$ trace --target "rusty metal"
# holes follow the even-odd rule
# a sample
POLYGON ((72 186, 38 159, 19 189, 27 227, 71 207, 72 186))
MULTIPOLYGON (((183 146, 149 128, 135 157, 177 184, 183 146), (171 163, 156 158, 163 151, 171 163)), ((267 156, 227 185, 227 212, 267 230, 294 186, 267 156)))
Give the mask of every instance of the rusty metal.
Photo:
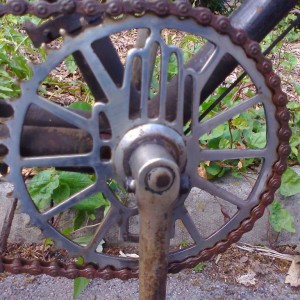
MULTIPOLYGON (((290 151, 290 147, 288 143, 291 132, 288 126, 289 113, 285 107, 287 101, 286 96, 281 90, 279 78, 273 73, 271 63, 261 55, 259 45, 248 38, 244 31, 234 29, 226 18, 215 16, 207 10, 202 8, 194 9, 187 5, 185 1, 177 1, 173 3, 166 1, 153 1, 149 2, 139 1, 129 1, 125 4, 120 1, 109 1, 103 4, 91 1, 59 1, 52 3, 43 2, 36 4, 28 3, 24 1, 16 0, 0 6, 0 15, 11 13, 15 15, 21 15, 28 13, 44 18, 60 13, 64 14, 78 12, 90 16, 104 13, 109 17, 119 16, 123 14, 133 14, 150 13, 160 16, 173 15, 183 18, 189 18, 195 20, 200 26, 211 26, 221 35, 227 35, 234 44, 239 45, 256 64, 256 68, 264 78, 267 85, 272 94, 272 101, 276 109, 276 117, 278 124, 277 136, 278 144, 275 163, 267 180, 265 188, 259 197, 259 202, 249 213, 237 228, 232 230, 223 240, 219 240, 212 246, 202 250, 191 257, 183 256, 179 261, 171 261, 168 268, 168 272, 177 272, 184 268, 190 268, 218 253, 224 252, 232 243, 237 242, 244 233, 252 229, 255 221, 263 215, 265 207, 272 202, 276 190, 280 185, 280 177, 286 167, 286 160, 290 151)), ((129 267, 114 268, 110 266, 104 267, 89 263, 82 266, 71 264, 65 265, 57 262, 47 263, 36 260, 32 261, 16 258, 8 258, 0 256, 0 271, 8 271, 14 273, 26 272, 32 274, 39 274, 43 273, 53 276, 64 276, 68 278, 74 278, 80 276, 90 278, 98 277, 108 279, 116 277, 122 279, 137 277, 138 273, 136 264, 129 267)), ((1 140, 1 144, 5 145, 5 140, 1 140)))
POLYGON ((172 222, 172 212, 179 194, 180 184, 180 171, 175 159, 165 147, 145 141, 133 153, 131 158, 129 159, 133 178, 135 180, 137 203, 139 210, 140 219, 139 262, 139 271, 140 299, 146 300, 165 299, 166 293, 166 285, 168 266, 168 258, 170 238, 170 234, 172 222))
MULTIPOLYGON (((82 15, 78 13, 74 13, 74 14, 58 16, 53 19, 49 20, 38 26, 27 19, 24 23, 24 28, 32 41, 33 45, 36 47, 40 47, 43 43, 47 44, 53 41, 62 35, 60 33, 61 28, 71 35, 78 34, 83 27, 82 23, 79 18, 82 18, 82 15)), ((101 22, 101 18, 98 16, 94 17, 88 17, 84 19, 84 23, 91 24, 97 25, 101 22)))
POLYGON ((21 147, 20 152, 23 157, 34 156, 57 155, 67 154, 82 153, 86 153, 90 152, 93 146, 92 143, 92 139, 90 135, 82 130, 69 128, 47 127, 40 127, 24 126, 24 128, 21 139, 21 147))

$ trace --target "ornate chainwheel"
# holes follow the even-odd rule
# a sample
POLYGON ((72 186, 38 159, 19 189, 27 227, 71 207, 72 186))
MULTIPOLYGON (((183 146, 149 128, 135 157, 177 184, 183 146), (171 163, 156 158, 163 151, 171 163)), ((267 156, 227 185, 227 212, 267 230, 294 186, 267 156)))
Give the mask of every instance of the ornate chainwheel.
MULTIPOLYGON (((9 149, 4 161, 10 168, 8 179, 14 184, 16 194, 22 203, 22 210, 30 215, 33 224, 41 228, 46 236, 51 237, 59 247, 66 248, 71 255, 84 257, 86 261, 96 263, 100 269, 109 268, 117 271, 127 269, 126 277, 137 276, 138 259, 120 257, 98 252, 97 247, 114 225, 119 228, 123 239, 129 235, 128 226, 130 219, 136 217, 139 213, 134 196, 139 184, 145 184, 145 190, 160 195, 176 183, 178 190, 171 212, 173 223, 180 220, 193 241, 181 249, 171 250, 169 254, 169 271, 174 272, 182 268, 195 266, 198 262, 226 249, 240 238, 243 233, 251 229, 256 219, 262 216, 265 206, 271 202, 274 192, 280 186, 280 177, 285 167, 285 160, 289 151, 288 143, 289 133, 287 126, 289 115, 285 107, 286 97, 281 91, 279 78, 272 72, 271 63, 263 58, 257 43, 250 41, 243 32, 236 30, 227 31, 228 22, 226 18, 209 15, 213 19, 199 21, 191 9, 191 18, 182 19, 177 16, 161 17, 155 14, 145 14, 139 17, 125 16, 115 20, 107 18, 99 25, 87 29, 75 37, 66 36, 60 49, 49 52, 46 62, 33 67, 34 74, 31 80, 22 83, 22 97, 9 103, 13 108, 13 118, 5 122, 11 135, 3 144, 9 149), (91 115, 80 114, 55 104, 38 93, 40 82, 68 56, 80 52, 106 98, 94 104, 91 115), (22 174, 22 168, 41 168, 54 167, 64 169, 91 169, 96 179, 92 184, 52 207, 42 210, 37 209, 28 192, 22 174), (24 124, 27 113, 32 107, 40 109, 67 123, 78 132, 82 133, 82 147, 76 147, 72 153, 53 153, 35 156, 21 151, 26 129, 24 124), (206 99, 201 98, 202 91, 210 79, 217 66, 225 55, 231 55, 247 73, 253 89, 250 97, 232 103, 232 107, 201 119, 206 99), (97 193, 101 193, 110 201, 110 208, 85 247, 63 235, 50 220, 97 193), (250 108, 261 108, 265 122, 266 144, 259 149, 246 144, 240 150, 228 146, 217 150, 202 145, 217 128, 242 114, 247 114, 250 108), (260 159, 262 164, 259 174, 246 198, 242 197, 199 175, 199 165, 203 162, 215 162, 249 158, 260 159), (124 66, 124 74, 121 82, 116 82, 112 77, 107 65, 97 57, 95 42, 121 32, 141 28, 147 35, 145 43, 135 47, 128 52, 124 66), (186 206, 186 200, 194 188, 208 193, 234 207, 234 212, 213 232, 205 237, 186 206), (185 65, 183 51, 177 46, 168 44, 162 33, 166 29, 190 34, 213 44, 213 50, 197 72, 191 64, 185 65), (124 185, 133 196, 130 205, 122 203, 108 185, 111 180, 124 185), (151 172, 147 172, 147 182, 141 182, 137 179, 142 171, 137 171, 145 158, 151 160, 151 172), (172 56, 176 61, 176 78, 173 82, 172 88, 175 96, 170 100, 170 85, 172 81, 168 76, 168 70, 172 56), (158 66, 159 87, 155 96, 151 95, 151 83, 156 61, 158 66), (160 157, 165 157, 166 161, 162 171, 158 162, 160 157)), ((41 144, 49 142, 41 134, 38 138, 41 144)), ((58 143, 62 140, 58 138, 51 142, 58 143)))

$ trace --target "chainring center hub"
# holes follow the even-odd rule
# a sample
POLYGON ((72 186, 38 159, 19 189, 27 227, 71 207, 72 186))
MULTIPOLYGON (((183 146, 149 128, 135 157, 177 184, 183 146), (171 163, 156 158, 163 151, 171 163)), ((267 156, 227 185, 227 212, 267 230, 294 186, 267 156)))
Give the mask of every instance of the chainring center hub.
MULTIPOLYGON (((130 162, 134 156, 133 154, 138 148, 145 149, 144 156, 152 157, 148 151, 153 152, 159 151, 156 149, 163 148, 168 153, 181 172, 184 170, 186 162, 186 147, 182 136, 168 126, 159 124, 144 124, 128 131, 117 145, 114 152, 114 164, 116 175, 124 182, 133 176, 131 167, 130 166, 130 162), (155 144, 159 148, 155 149, 155 144)), ((165 166, 162 160, 162 165, 152 168, 147 174, 147 185, 157 191, 167 189, 172 185, 173 177, 172 172, 165 166)))

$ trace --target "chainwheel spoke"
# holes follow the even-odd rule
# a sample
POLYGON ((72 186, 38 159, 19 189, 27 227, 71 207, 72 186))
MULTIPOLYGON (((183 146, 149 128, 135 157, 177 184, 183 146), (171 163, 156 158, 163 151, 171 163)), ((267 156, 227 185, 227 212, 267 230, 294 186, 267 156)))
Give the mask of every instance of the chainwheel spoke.
POLYGON ((264 158, 267 154, 267 150, 265 149, 244 149, 246 150, 240 149, 224 149, 220 150, 202 149, 204 150, 199 150, 198 155, 202 162, 203 161, 207 161, 226 160, 234 159, 253 158, 264 158))
POLYGON ((206 133, 207 133, 223 123, 233 118, 233 117, 250 108, 261 101, 262 100, 260 95, 257 95, 225 111, 221 112, 217 115, 199 124, 198 127, 195 132, 196 136, 201 136, 206 133))
POLYGON ((96 251, 97 248, 101 241, 102 241, 109 230, 117 221, 120 217, 116 208, 115 207, 111 207, 109 211, 102 221, 97 230, 92 240, 89 244, 88 246, 89 250, 96 251))
POLYGON ((80 155, 67 155, 51 156, 45 157, 46 156, 39 157, 22 158, 20 166, 24 168, 29 167, 63 167, 67 166, 78 167, 82 167, 91 166, 92 164, 91 159, 91 155, 89 154, 82 154, 80 155))
POLYGON ((90 127, 89 126, 89 120, 69 110, 50 101, 42 97, 35 94, 34 94, 32 98, 31 102, 35 104, 41 108, 45 110, 67 122, 81 129, 87 130, 86 129, 90 127))
POLYGON ((194 175, 192 179, 192 186, 200 189, 210 194, 226 201, 238 207, 238 208, 242 208, 246 205, 244 204, 247 202, 230 192, 229 192, 213 183, 197 175, 194 175))
POLYGON ((204 239, 203 238, 200 234, 192 218, 185 207, 184 206, 181 210, 180 220, 182 221, 185 227, 196 244, 202 244, 204 243, 204 239))
POLYGON ((206 85, 216 68, 219 64, 223 57, 224 57, 225 53, 220 47, 216 47, 216 48, 208 59, 205 65, 204 65, 199 73, 197 83, 199 85, 203 88, 206 85))
POLYGON ((80 50, 82 53, 89 66, 93 72, 94 75, 101 88, 104 92, 106 96, 109 100, 114 99, 118 99, 119 96, 120 98, 120 91, 117 87, 112 79, 104 67, 98 56, 96 54, 92 48, 91 45, 83 45, 81 49, 80 50))
POLYGON ((51 219, 51 218, 60 213, 65 211, 73 206, 78 203, 82 201, 96 192, 98 192, 96 183, 92 185, 73 195, 68 199, 46 212, 42 214, 42 217, 47 220, 51 219))
POLYGON ((151 63, 149 57, 148 59, 144 57, 146 55, 143 55, 142 58, 142 67, 141 80, 142 84, 141 89, 141 118, 147 118, 148 114, 148 96, 150 83, 149 64, 151 63))
POLYGON ((159 109, 159 113, 162 120, 165 120, 166 116, 166 102, 167 92, 168 76, 168 72, 170 53, 166 50, 162 51, 161 58, 161 64, 160 83, 160 89, 159 94, 160 98, 159 109))

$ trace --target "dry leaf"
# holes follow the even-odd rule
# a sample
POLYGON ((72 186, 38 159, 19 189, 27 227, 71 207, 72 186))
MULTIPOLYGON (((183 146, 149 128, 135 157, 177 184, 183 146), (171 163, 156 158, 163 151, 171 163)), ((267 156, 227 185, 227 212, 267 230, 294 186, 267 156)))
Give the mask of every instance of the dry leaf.
POLYGON ((254 273, 258 274, 265 275, 269 273, 272 273, 272 268, 271 268, 266 264, 259 262, 261 261, 256 260, 254 261, 252 261, 250 265, 251 265, 251 269, 254 273))
POLYGON ((277 258, 290 261, 293 261, 294 257, 293 255, 289 254, 284 254, 271 249, 265 247, 255 246, 249 244, 243 243, 237 243, 239 244, 235 244, 235 247, 246 251, 260 253, 258 254, 270 257, 277 258))
POLYGON ((220 260, 222 255, 220 254, 218 254, 216 258, 215 262, 217 265, 220 260))
POLYGON ((130 254, 126 254, 127 257, 132 258, 139 258, 139 255, 138 255, 134 253, 130 254))
POLYGON ((139 258, 139 255, 132 253, 134 254, 126 254, 122 251, 120 249, 119 253, 121 257, 137 258, 139 258))
POLYGON ((245 274, 238 277, 236 279, 237 282, 245 286, 252 286, 256 284, 257 280, 255 277, 257 275, 254 273, 247 273, 249 274, 245 274))
POLYGON ((246 256, 242 256, 239 261, 241 262, 239 263, 244 263, 248 261, 249 258, 246 256))
POLYGON ((32 168, 24 168, 22 171, 22 175, 25 177, 31 177, 37 174, 38 172, 32 168))
POLYGON ((240 161, 239 160, 237 167, 239 168, 237 169, 241 169, 243 166, 242 162, 240 161))
POLYGON ((293 260, 289 269, 288 272, 287 276, 285 280, 285 283, 289 283, 291 286, 296 287, 300 286, 300 255, 296 255, 293 260))
POLYGON ((198 175, 203 178, 206 179, 207 179, 207 174, 204 166, 200 165, 197 170, 198 175))
POLYGON ((237 141, 236 144, 237 149, 246 149, 246 146, 244 144, 237 141))

